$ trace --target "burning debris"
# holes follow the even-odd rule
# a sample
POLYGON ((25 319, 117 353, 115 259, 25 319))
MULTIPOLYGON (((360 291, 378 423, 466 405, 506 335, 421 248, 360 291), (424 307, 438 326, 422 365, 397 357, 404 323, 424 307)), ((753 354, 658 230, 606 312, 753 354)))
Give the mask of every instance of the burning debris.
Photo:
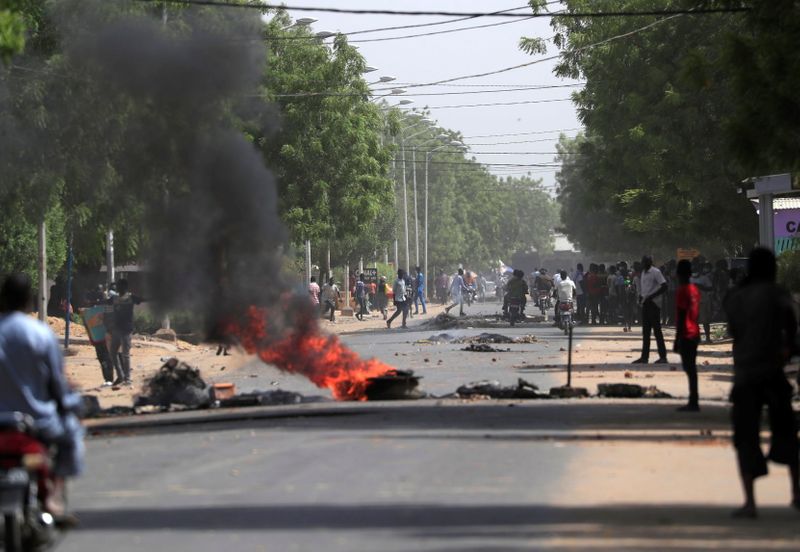
POLYGON ((211 388, 202 378, 198 369, 192 367, 176 358, 170 358, 152 378, 145 383, 142 395, 135 398, 134 407, 149 406, 156 406, 164 408, 168 408, 175 404, 190 408, 206 408, 212 405, 211 388))
POLYGON ((480 398, 503 399, 542 399, 549 398, 549 395, 537 393, 539 387, 523 379, 519 378, 516 386, 503 386, 497 381, 486 380, 463 385, 456 390, 456 394, 461 398, 480 398))
POLYGON ((366 400, 371 378, 378 378, 391 373, 400 374, 390 366, 375 359, 363 360, 354 352, 341 343, 337 336, 322 334, 308 307, 298 308, 295 320, 283 329, 270 327, 267 309, 251 307, 243 319, 230 323, 225 329, 227 334, 234 336, 248 353, 257 354, 261 360, 284 371, 303 375, 320 388, 329 388, 336 400, 366 400))
POLYGON ((392 400, 413 400, 421 398, 425 395, 417 389, 420 377, 414 375, 413 371, 395 370, 393 369, 380 376, 372 377, 368 379, 368 385, 366 389, 366 398, 371 401, 392 400))
POLYGON ((275 406, 292 405, 319 402, 323 402, 328 399, 320 396, 306 397, 298 393, 278 389, 264 392, 258 390, 248 393, 244 393, 225 399, 219 401, 219 406, 223 408, 247 407, 260 406, 275 406))
MULTIPOLYGON (((472 316, 458 317, 452 316, 446 313, 441 313, 433 319, 424 323, 423 326, 427 326, 443 330, 463 328, 501 328, 508 327, 508 322, 502 319, 499 315, 490 317, 484 316, 472 316)), ((527 315, 525 321, 527 322, 536 323, 545 322, 544 317, 537 315, 527 315)))

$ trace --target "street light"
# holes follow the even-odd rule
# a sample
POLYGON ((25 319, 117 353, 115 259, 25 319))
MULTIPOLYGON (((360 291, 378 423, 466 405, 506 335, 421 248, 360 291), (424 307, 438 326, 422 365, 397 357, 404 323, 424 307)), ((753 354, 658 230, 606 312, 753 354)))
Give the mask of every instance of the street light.
MULTIPOLYGON (((407 187, 406 170, 405 147, 405 138, 409 139, 422 133, 428 131, 427 126, 433 123, 427 116, 420 116, 419 120, 415 123, 405 128, 400 131, 400 138, 403 170, 402 174, 403 186, 404 220, 404 225, 406 260, 406 267, 410 268, 411 259, 410 256, 409 235, 408 224, 408 208, 407 187), (404 132, 413 129, 421 124, 425 124, 426 128, 407 137, 404 136, 404 132)), ((414 170, 415 200, 416 207, 416 170, 414 170)), ((417 232, 417 258, 419 253, 418 248, 419 241, 417 232)))
POLYGON ((295 21, 294 25, 299 26, 307 26, 317 22, 317 19, 305 17, 306 18, 300 18, 296 20, 295 21))
POLYGON ((378 82, 390 82, 396 80, 396 77, 392 76, 385 75, 380 77, 378 82))
POLYGON ((329 31, 320 31, 316 33, 315 32, 315 37, 319 39, 324 40, 331 37, 336 36, 337 33, 329 31))
POLYGON ((403 99, 399 101, 398 106, 407 105, 414 103, 414 100, 408 99, 403 99))
POLYGON ((399 95, 404 94, 408 91, 406 89, 400 88, 392 88, 390 92, 391 95, 399 95))
MULTIPOLYGON (((454 147, 460 150, 467 148, 464 144, 457 140, 453 140, 431 150, 426 153, 425 173, 424 196, 424 273, 426 278, 429 278, 428 269, 428 222, 429 172, 429 163, 434 152, 447 147, 454 147)), ((437 138, 443 137, 449 138, 445 135, 441 133, 437 138)), ((428 292, 428 287, 426 287, 426 295, 428 292)))
POLYGON ((372 72, 377 71, 377 68, 371 67, 372 66, 368 66, 361 72, 364 73, 368 73, 372 72))

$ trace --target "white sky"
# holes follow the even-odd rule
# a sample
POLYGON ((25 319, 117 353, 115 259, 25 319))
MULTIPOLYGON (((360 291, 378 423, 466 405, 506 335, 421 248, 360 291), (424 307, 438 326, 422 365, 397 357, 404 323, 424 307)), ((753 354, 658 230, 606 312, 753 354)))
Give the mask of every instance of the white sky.
MULTIPOLYGON (((349 38, 351 43, 358 46, 370 66, 379 70, 365 75, 370 83, 382 75, 397 76, 397 83, 421 83, 495 70, 531 61, 535 58, 519 50, 518 43, 521 36, 551 37, 553 33, 547 17, 520 21, 503 18, 484 17, 445 25, 356 35, 349 38), (357 42, 361 40, 415 34, 492 23, 514 21, 500 26, 432 36, 382 42, 357 42)), ((437 86, 411 89, 404 96, 415 101, 409 107, 431 107, 431 117, 443 127, 459 131, 466 137, 465 141, 473 152, 554 152, 558 134, 484 138, 468 138, 475 135, 535 132, 579 127, 573 104, 567 101, 549 103, 438 110, 436 106, 567 98, 575 88, 563 88, 491 93, 490 88, 437 86), (453 92, 482 89, 483 93, 443 96, 415 96, 414 92, 453 92), (549 141, 501 145, 471 145, 524 140, 538 140, 543 138, 549 141)), ((341 8, 473 12, 489 12, 523 6, 527 0, 437 0, 287 0, 288 5, 341 8)), ((293 18, 312 17, 318 20, 312 27, 316 31, 348 32, 384 27, 424 23, 451 19, 446 17, 366 15, 289 11, 293 18)), ((553 76, 554 60, 543 63, 491 76, 461 81, 453 84, 554 85, 570 83, 553 76)), ((520 153, 512 155, 474 155, 479 161, 487 163, 539 163, 552 161, 553 154, 529 155, 520 153)), ((546 187, 554 184, 554 172, 534 172, 533 176, 542 177, 546 187)), ((519 176, 526 168, 492 170, 497 174, 507 174, 514 169, 519 176)), ((558 53, 553 45, 548 43, 548 56, 558 53)))

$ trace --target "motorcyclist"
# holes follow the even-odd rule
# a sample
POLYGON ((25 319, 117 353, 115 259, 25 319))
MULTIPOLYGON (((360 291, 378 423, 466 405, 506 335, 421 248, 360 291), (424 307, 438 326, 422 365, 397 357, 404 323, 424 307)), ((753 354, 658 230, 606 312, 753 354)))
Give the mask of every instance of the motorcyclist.
POLYGON ((11 274, 4 282, 0 291, 0 417, 11 418, 14 412, 26 413, 33 419, 36 438, 55 447, 56 451, 47 502, 42 505, 57 521, 69 522, 70 517, 65 513, 64 490, 65 478, 79 475, 83 468, 83 430, 76 415, 82 404, 82 398, 71 390, 63 371, 63 357, 56 338, 48 326, 29 316, 33 296, 30 278, 24 274, 11 274))
POLYGON ((537 291, 540 292, 540 295, 546 293, 548 300, 552 294, 554 287, 553 279, 550 276, 545 268, 541 268, 538 276, 535 281, 535 286, 537 291))
POLYGON ((505 291, 503 307, 504 316, 508 314, 508 306, 511 299, 516 299, 520 301, 520 315, 524 316, 524 312, 526 304, 526 296, 529 291, 528 286, 524 279, 524 271, 517 269, 515 269, 511 278, 505 286, 505 291))

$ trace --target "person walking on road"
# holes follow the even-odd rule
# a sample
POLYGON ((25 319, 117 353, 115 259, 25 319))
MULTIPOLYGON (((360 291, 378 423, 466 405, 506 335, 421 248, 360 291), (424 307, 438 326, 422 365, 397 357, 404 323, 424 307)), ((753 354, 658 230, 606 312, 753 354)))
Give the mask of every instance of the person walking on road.
POLYGON ((641 315, 643 342, 641 356, 632 363, 636 364, 647 364, 649 360, 651 332, 655 334, 659 356, 657 364, 667 363, 667 352, 661 326, 660 310, 655 299, 667 291, 668 286, 665 278, 658 268, 654 268, 652 257, 644 256, 642 260, 642 271, 640 276, 639 293, 639 302, 641 306, 641 315))
POLYGON ((754 490, 754 480, 768 473, 766 459, 761 448, 760 430, 763 406, 767 405, 769 425, 771 433, 769 459, 789 467, 793 508, 800 509, 800 471, 798 467, 798 447, 797 426, 792 406, 792 388, 785 375, 784 366, 793 352, 798 327, 789 293, 776 284, 776 262, 774 254, 766 248, 755 248, 748 258, 748 274, 744 282, 727 296, 724 303, 730 332, 733 337, 734 374, 733 387, 731 392, 733 437, 745 499, 744 505, 733 513, 735 517, 757 518, 754 490))
POLYGON ((340 295, 340 291, 332 276, 322 290, 322 316, 324 317, 330 309, 330 313, 329 322, 335 322, 335 312, 340 295))
POLYGON ((376 308, 380 311, 383 316, 383 320, 387 320, 387 313, 388 299, 386 277, 381 276, 376 287, 375 298, 376 308))
POLYGON ((464 280, 464 272, 463 268, 459 268, 450 285, 450 291, 451 299, 453 302, 450 306, 446 307, 445 312, 449 315, 450 310, 457 306, 459 307, 459 316, 466 316, 464 309, 464 293, 469 292, 464 280))
POLYGON ((407 299, 405 273, 404 269, 398 269, 396 279, 393 286, 394 302, 396 309, 395 313, 386 321, 387 328, 391 328, 391 323, 402 313, 402 328, 407 328, 407 320, 409 308, 409 303, 407 299))
POLYGON ((414 281, 415 291, 414 300, 415 314, 419 314, 419 304, 421 303, 423 311, 423 314, 427 314, 427 309, 425 297, 425 276, 420 267, 418 265, 415 269, 416 274, 414 281))
POLYGON ((700 338, 700 332, 698 321, 700 302, 700 292, 695 284, 690 283, 692 272, 691 262, 685 259, 678 263, 676 271, 679 286, 676 293, 675 303, 676 307, 676 338, 674 346, 674 350, 680 354, 683 369, 687 375, 689 387, 689 395, 688 404, 678 409, 680 411, 699 411, 699 402, 697 364, 697 349, 700 338))
POLYGON ((313 275, 310 279, 310 282, 308 286, 308 292, 312 303, 318 310, 320 303, 320 288, 316 281, 316 279, 313 275))

